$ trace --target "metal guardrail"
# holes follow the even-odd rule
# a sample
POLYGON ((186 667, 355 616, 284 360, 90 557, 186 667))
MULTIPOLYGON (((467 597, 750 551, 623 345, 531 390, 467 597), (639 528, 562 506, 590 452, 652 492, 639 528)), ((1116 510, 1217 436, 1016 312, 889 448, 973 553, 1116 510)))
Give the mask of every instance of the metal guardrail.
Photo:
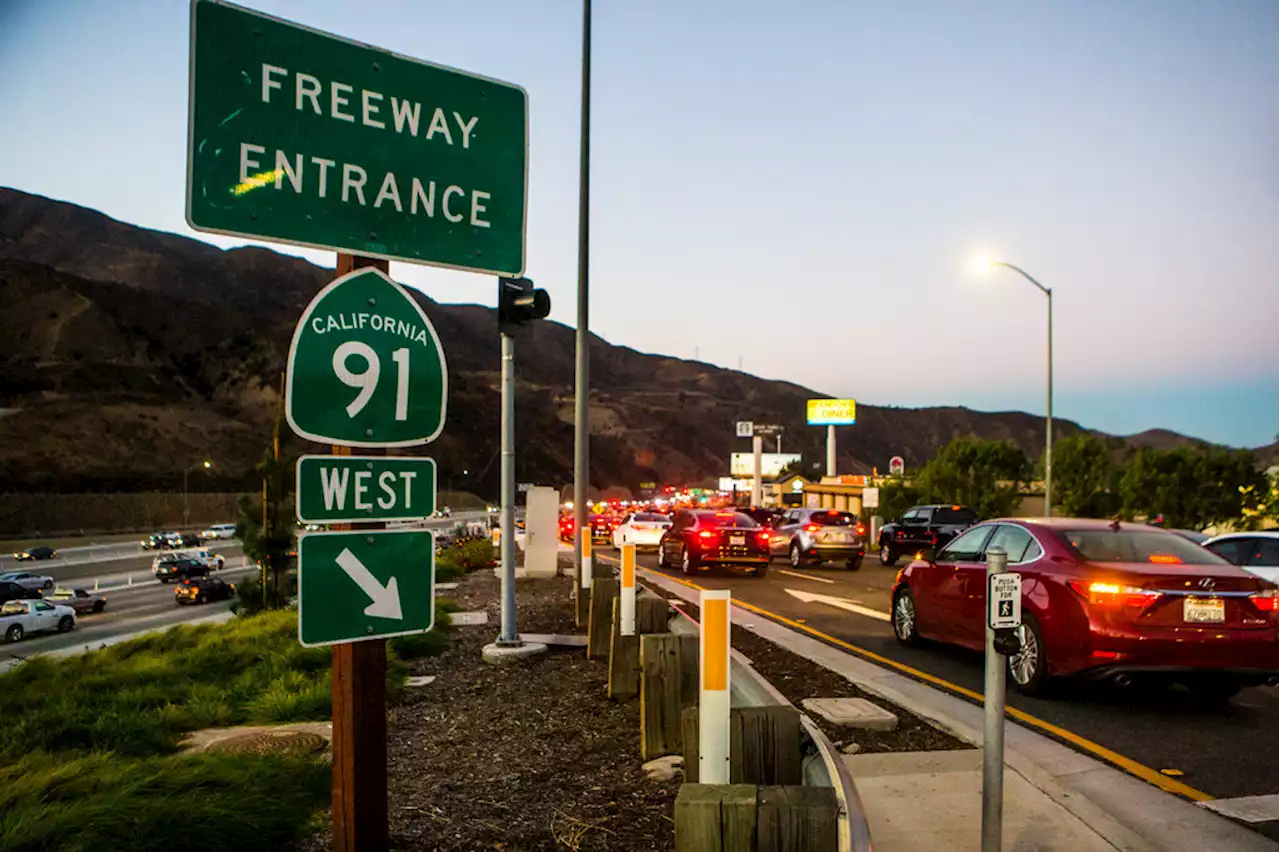
MULTIPOLYGON (((802 728, 818 760, 806 760, 804 780, 807 786, 829 786, 833 788, 837 802, 837 849, 841 852, 871 852, 872 846, 868 819, 855 783, 840 753, 813 720, 797 707, 802 728)), ((761 706, 794 706, 754 668, 743 654, 731 648, 730 675, 731 704, 738 707, 761 706)), ((677 607, 679 615, 670 622, 670 632, 680 635, 697 635, 700 628, 697 622, 677 607)), ((661 590, 650 590, 664 597, 661 590)))

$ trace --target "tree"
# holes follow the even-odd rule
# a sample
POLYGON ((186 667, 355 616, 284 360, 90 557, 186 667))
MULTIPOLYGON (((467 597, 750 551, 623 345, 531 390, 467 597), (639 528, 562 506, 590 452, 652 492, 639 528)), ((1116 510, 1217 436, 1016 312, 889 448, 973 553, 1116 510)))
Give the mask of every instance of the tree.
POLYGON ((1122 514, 1126 517, 1162 518, 1165 527, 1201 530, 1211 525, 1235 521, 1243 517, 1246 506, 1246 494, 1260 493, 1268 487, 1265 475, 1258 471, 1250 454, 1246 451, 1207 446, 1198 448, 1180 447, 1169 450, 1140 448, 1120 480, 1122 514))
POLYGON ((1113 456, 1114 447, 1108 441, 1088 433, 1080 432, 1057 441, 1053 447, 1054 501, 1060 513, 1069 517, 1110 518, 1118 514, 1121 508, 1120 483, 1121 471, 1113 456))
POLYGON ((1021 488, 1031 477, 1031 466, 1025 454, 1011 443, 965 436, 955 438, 921 468, 913 482, 923 501, 960 504, 972 507, 982 518, 1012 515, 1021 501, 1021 488))
POLYGON ((1252 485, 1239 486, 1243 503, 1241 517, 1236 526, 1244 530, 1253 530, 1275 528, 1280 507, 1280 484, 1274 469, 1266 475, 1268 483, 1265 489, 1260 492, 1252 485))

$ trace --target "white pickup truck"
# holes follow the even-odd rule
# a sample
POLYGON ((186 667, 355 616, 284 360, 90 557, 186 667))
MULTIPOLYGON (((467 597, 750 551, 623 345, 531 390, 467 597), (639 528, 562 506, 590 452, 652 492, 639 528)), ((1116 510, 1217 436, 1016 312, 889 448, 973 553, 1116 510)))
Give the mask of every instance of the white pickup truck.
POLYGON ((210 570, 220 570, 224 567, 225 561, 224 557, 208 549, 189 549, 167 552, 156 556, 153 560, 153 572, 160 568, 161 563, 190 559, 195 560, 203 564, 210 570))
POLYGON ((21 640, 26 634, 47 631, 68 632, 76 626, 75 612, 71 607, 52 604, 43 600, 17 600, 9 601, 0 606, 0 632, 6 642, 16 642, 21 640))

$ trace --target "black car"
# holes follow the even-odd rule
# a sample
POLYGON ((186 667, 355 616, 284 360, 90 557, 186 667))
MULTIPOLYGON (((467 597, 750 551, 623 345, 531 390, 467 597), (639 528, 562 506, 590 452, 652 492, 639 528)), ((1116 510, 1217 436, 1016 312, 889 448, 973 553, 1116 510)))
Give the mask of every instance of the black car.
POLYGON ((219 578, 203 577, 183 579, 175 589, 175 602, 180 605, 185 604, 200 604, 212 601, 227 600, 234 596, 235 592, 234 584, 230 584, 219 578))
POLYGON ((38 599, 43 596, 40 590, 28 588, 18 583, 9 581, 0 581, 0 604, 13 600, 38 599))
POLYGON ((978 521, 977 513, 972 509, 958 505, 924 505, 913 507, 906 511, 898 521, 886 525, 881 529, 878 542, 880 563, 891 568, 903 554, 927 550, 938 550, 958 534, 978 521))
POLYGON ((203 542, 198 534, 171 534, 166 541, 166 547, 175 550, 200 547, 203 542))
POLYGON ((162 582, 168 582, 187 579, 208 577, 209 569, 206 564, 198 560, 186 558, 161 562, 154 570, 155 577, 162 582))
POLYGON ((659 542, 657 559, 659 567, 679 567, 684 574, 691 574, 705 566, 716 564, 745 571, 755 576, 764 576, 770 561, 769 530, 744 513, 732 510, 724 511, 683 509, 676 512, 672 524, 659 542))
POLYGON ((167 541, 168 533, 155 533, 140 541, 140 545, 145 550, 152 550, 161 549, 167 546, 167 541))
POLYGON ((54 558, 56 555, 56 550, 48 546, 35 546, 14 554, 15 560, 20 561, 45 560, 54 558))
POLYGON ((772 527, 776 525, 777 521, 783 512, 779 510, 766 508, 758 508, 743 509, 742 513, 750 517, 763 527, 772 527))

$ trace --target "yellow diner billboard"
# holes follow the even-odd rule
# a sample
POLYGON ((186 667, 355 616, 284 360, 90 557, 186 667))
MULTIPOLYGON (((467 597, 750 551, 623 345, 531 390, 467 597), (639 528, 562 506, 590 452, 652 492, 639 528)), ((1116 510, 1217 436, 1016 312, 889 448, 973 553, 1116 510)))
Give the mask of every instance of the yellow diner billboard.
POLYGON ((815 426, 838 425, 853 425, 856 421, 856 401, 851 399, 812 399, 807 401, 807 424, 815 426))

